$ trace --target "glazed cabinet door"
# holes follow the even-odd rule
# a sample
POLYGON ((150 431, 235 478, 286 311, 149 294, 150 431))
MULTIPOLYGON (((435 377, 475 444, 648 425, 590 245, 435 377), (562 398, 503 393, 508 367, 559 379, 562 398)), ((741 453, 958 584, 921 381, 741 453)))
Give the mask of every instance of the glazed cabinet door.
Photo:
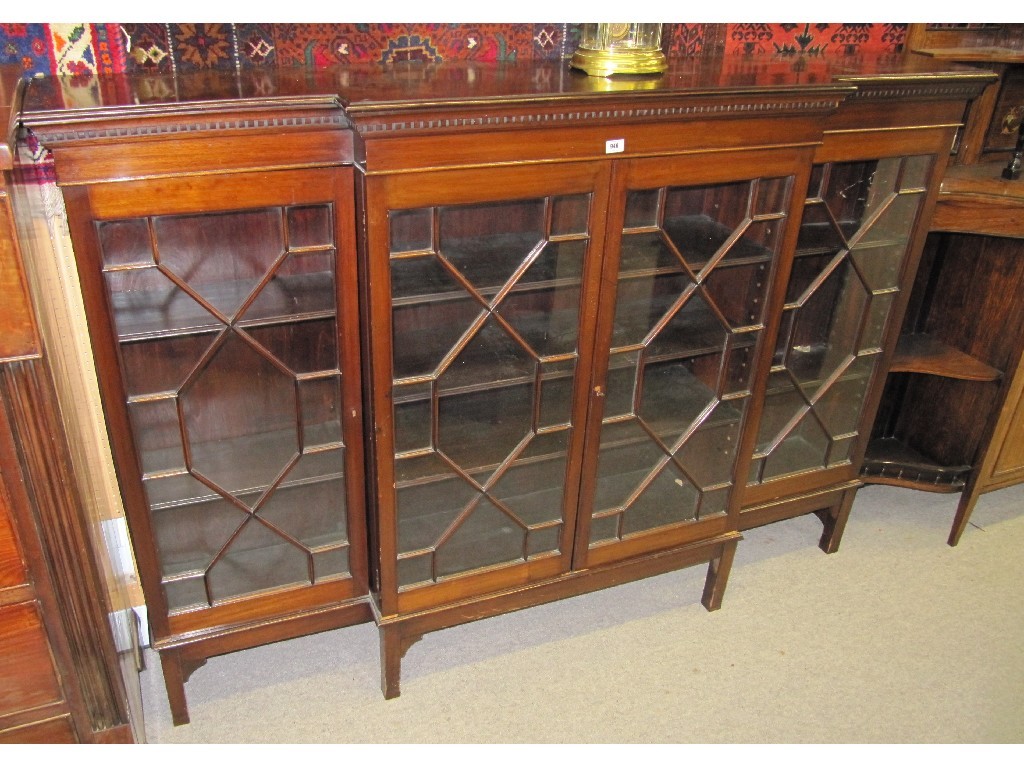
POLYGON ((377 513, 382 557, 380 579, 382 611, 404 612, 557 574, 569 569, 572 549, 602 239, 607 197, 608 163, 584 163, 559 166, 449 171, 377 177, 367 179, 369 227, 369 321, 375 400, 377 513))
POLYGON ((617 167, 606 250, 590 422, 591 435, 585 463, 578 564, 591 566, 735 530, 736 474, 741 468, 743 437, 756 380, 766 348, 765 333, 775 277, 790 245, 795 194, 801 200, 810 162, 808 149, 743 151, 685 158, 629 160, 617 167))
POLYGON ((798 489, 804 490, 857 477, 854 463, 866 440, 865 408, 879 371, 894 306, 899 295, 920 214, 924 205, 935 160, 933 155, 905 155, 865 160, 821 162, 814 165, 799 229, 799 235, 787 289, 748 480, 747 503, 756 502, 798 489))
POLYGON ((357 301, 352 171, 346 168, 161 179, 69 188, 66 195, 115 455, 152 622, 157 637, 331 604, 367 593, 357 301))

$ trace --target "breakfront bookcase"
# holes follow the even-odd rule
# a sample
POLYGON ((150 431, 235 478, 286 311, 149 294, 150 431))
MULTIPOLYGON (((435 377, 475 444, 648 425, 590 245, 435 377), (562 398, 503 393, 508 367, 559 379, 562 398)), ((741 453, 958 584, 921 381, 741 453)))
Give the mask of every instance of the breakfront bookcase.
POLYGON ((992 78, 987 73, 894 58, 870 62, 710 58, 678 61, 660 78, 593 79, 558 62, 422 65, 173 78, 100 78, 89 93, 52 79, 32 83, 22 120, 54 157, 75 245, 112 443, 151 619, 176 722, 187 721, 183 682, 210 655, 370 618, 380 627, 383 694, 398 696, 401 658, 422 633, 683 567, 706 563, 705 607, 719 608, 741 529, 812 511, 824 519, 823 549, 837 548, 858 480, 864 446, 941 172, 965 103, 992 78))

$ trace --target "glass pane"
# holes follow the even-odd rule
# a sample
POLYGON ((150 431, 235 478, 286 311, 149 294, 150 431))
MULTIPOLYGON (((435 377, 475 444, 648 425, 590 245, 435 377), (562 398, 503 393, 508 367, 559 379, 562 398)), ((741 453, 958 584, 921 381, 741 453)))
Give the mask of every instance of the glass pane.
POLYGON ((232 503, 217 496, 205 502, 184 505, 163 509, 152 514, 153 529, 163 574, 168 576, 196 570, 205 571, 232 536, 248 518, 245 512, 232 503))
POLYGON ((431 249, 433 234, 432 209, 427 209, 417 210, 389 211, 390 249, 392 253, 410 252, 431 249))
POLYGON ((329 246, 333 244, 332 205, 317 205, 315 206, 295 206, 287 209, 288 244, 290 248, 302 248, 320 246, 329 246))
POLYGON ((492 291, 505 284, 536 250, 545 247, 545 200, 529 200, 488 204, 446 207, 439 210, 440 234, 439 255, 446 259, 478 290, 485 292, 492 291))
POLYGON ((705 293, 709 301, 732 329, 736 330, 762 324, 765 305, 765 292, 768 274, 768 265, 763 262, 752 264, 732 265, 724 261, 721 266, 711 272, 704 283, 705 293))
POLYGON ((431 552, 413 556, 399 557, 397 564, 397 575, 399 584, 407 586, 422 583, 430 583, 435 577, 433 570, 433 557, 431 552))
MULTIPOLYGON (((684 274, 646 276, 619 280, 612 340, 613 348, 642 345, 648 336, 664 320, 671 320, 678 311, 677 307, 693 289, 694 285, 684 274)), ((706 327, 709 323, 706 315, 701 315, 699 301, 692 311, 675 321, 675 324, 683 323, 691 316, 699 318, 698 322, 706 327)))
POLYGON ((829 438, 813 412, 808 411, 787 433, 784 439, 765 459, 765 477, 780 477, 808 469, 825 467, 830 444, 829 438))
POLYGON ((484 470, 492 471, 531 436, 535 392, 532 384, 501 388, 498 393, 486 390, 439 399, 437 411, 437 448, 458 466, 468 472, 484 470))
POLYGON ((552 202, 552 219, 551 232, 552 236, 563 235, 586 235, 589 230, 589 214, 591 197, 588 193, 579 195, 554 198, 552 202))
POLYGON ((193 297, 172 282, 169 277, 155 267, 135 270, 107 272, 105 278, 115 327, 119 338, 124 340, 206 330, 218 330, 224 326, 193 297))
POLYGON ((539 428, 545 428, 570 425, 575 368, 575 360, 570 360, 563 363, 554 363, 541 366, 539 428))
POLYGON ((282 323, 260 327, 246 327, 246 334, 261 347, 264 356, 271 358, 294 374, 308 374, 334 368, 337 360, 337 333, 333 316, 322 319, 304 319, 300 321, 282 323))
POLYGON ((219 214, 157 217, 153 221, 153 230, 160 264, 226 316, 231 317, 236 313, 277 259, 285 253, 280 210, 268 209, 219 214))
POLYGON ((657 226, 658 222, 660 189, 630 191, 627 196, 626 203, 625 228, 647 226, 657 226))
POLYGON ((787 306, 775 356, 776 373, 772 375, 758 439, 758 457, 765 457, 762 481, 848 461, 874 369, 924 191, 922 186, 931 167, 931 157, 914 157, 818 165, 814 170, 787 294, 787 306))
POLYGON ((562 527, 559 525, 549 527, 532 529, 528 532, 527 549, 528 555, 532 556, 547 553, 557 553, 560 549, 560 540, 562 527))
POLYGON ((146 474, 160 473, 172 470, 184 469, 186 465, 182 445, 181 430, 176 402, 172 397, 151 401, 129 402, 128 411, 142 472, 146 474))
POLYGON ((334 272, 334 254, 331 249, 287 255, 272 272, 271 281, 262 287, 252 303, 244 311, 241 325, 248 326, 254 322, 296 316, 311 317, 330 317, 335 313, 334 272))
POLYGON ((491 315, 472 331, 472 335, 463 335, 459 345, 449 351, 457 353, 442 369, 438 378, 440 389, 444 392, 452 392, 469 387, 474 388, 496 382, 519 383, 533 379, 536 374, 536 357, 532 350, 517 337, 514 331, 491 315))
POLYGON ((185 383, 179 396, 187 448, 191 456, 191 466, 226 490, 233 491, 269 485, 298 456, 298 439, 294 379, 248 345, 235 333, 229 331, 226 339, 200 369, 185 383))
POLYGON ((349 548, 344 546, 314 550, 312 554, 314 571, 314 579, 317 583, 329 579, 349 576, 349 548))
POLYGON ((447 478, 439 474, 415 485, 400 486, 397 493, 399 510, 398 525, 398 544, 400 553, 411 552, 436 546, 447 529, 478 494, 473 488, 460 478, 455 478, 449 472, 447 478))
POLYGON ((395 441, 395 452, 400 453, 430 449, 433 443, 432 428, 433 421, 432 410, 432 401, 429 396, 412 399, 406 399, 398 394, 401 390, 396 386, 396 395, 393 408, 395 441))
POLYGON ((594 516, 591 522, 590 535, 590 541, 591 545, 603 542, 615 540, 621 537, 619 529, 620 515, 616 514, 604 516, 594 516))
POLYGON ((345 485, 340 466, 336 475, 308 480, 278 489, 260 508, 259 516, 269 522, 288 536, 310 549, 346 543, 347 535, 343 517, 337 513, 338 506, 344 509, 345 499, 345 485))
POLYGON ((391 212, 391 253, 396 491, 400 586, 428 583, 477 568, 517 562, 559 549, 576 380, 582 274, 588 244, 589 194, 391 212))
POLYGON ((497 479, 490 489, 490 496, 499 500, 522 522, 531 527, 546 523, 558 523, 561 519, 561 510, 568 456, 568 430, 536 436, 514 464, 497 479))
POLYGON ((652 477, 648 477, 638 489, 639 493, 630 503, 629 509, 624 518, 623 535, 649 530, 656 527, 696 519, 698 496, 694 487, 676 467, 670 463, 664 466, 652 477))
POLYGON ((215 331, 177 337, 154 339, 142 339, 120 345, 121 365, 128 396, 177 391, 201 359, 208 354, 218 335, 215 331))
POLYGON ((102 255, 102 262, 104 267, 132 265, 154 265, 151 239, 146 220, 141 219, 119 221, 97 222, 97 229, 102 255))
POLYGON ((482 499, 468 515, 462 519, 450 537, 440 544, 435 554, 436 569, 438 577, 450 576, 476 568, 524 559, 524 541, 526 532, 513 522, 511 518, 486 499, 482 499))
POLYGON ((449 354, 453 353, 463 335, 471 329, 473 325, 486 319, 486 313, 477 302, 468 299, 438 303, 395 306, 392 313, 393 329, 393 366, 395 379, 434 375, 449 354))
POLYGON ((169 611, 184 610, 194 608, 200 608, 208 605, 208 600, 204 573, 195 573, 184 577, 164 581, 163 586, 167 600, 169 611))
POLYGON ((677 304, 659 319, 659 328, 649 342, 648 354, 654 357, 677 357, 688 351, 692 354, 698 354, 705 351, 721 349, 726 342, 729 332, 729 327, 713 309, 706 297, 699 292, 693 292, 681 305, 677 304))
POLYGON ((342 441, 340 376, 329 376, 322 378, 312 378, 301 380, 298 385, 301 422, 301 432, 304 449, 331 443, 338 443, 342 441))
POLYGON ((668 446, 672 445, 696 422, 700 421, 718 403, 715 381, 720 365, 718 355, 647 365, 642 370, 641 394, 635 415, 668 446))
POLYGON ((311 583, 311 555, 296 544, 285 539, 254 518, 249 518, 244 524, 242 530, 229 544, 218 560, 210 567, 207 578, 211 595, 214 602, 270 589, 311 583))

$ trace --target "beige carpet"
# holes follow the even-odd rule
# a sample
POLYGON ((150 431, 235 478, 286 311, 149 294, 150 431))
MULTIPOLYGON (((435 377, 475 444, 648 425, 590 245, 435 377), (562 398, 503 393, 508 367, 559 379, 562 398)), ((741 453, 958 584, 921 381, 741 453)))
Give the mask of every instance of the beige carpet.
POLYGON ((192 724, 172 727, 156 656, 149 651, 142 681, 150 743, 937 743, 1020 743, 1024 733, 1024 486, 984 495, 958 548, 945 545, 957 498, 876 486, 860 491, 839 553, 826 557, 816 546, 821 526, 813 515, 748 532, 739 548, 722 609, 708 614, 699 603, 705 568, 700 567, 431 634, 413 646, 404 660, 401 698, 386 702, 380 694, 377 633, 372 625, 353 627, 212 659, 186 685, 192 724))

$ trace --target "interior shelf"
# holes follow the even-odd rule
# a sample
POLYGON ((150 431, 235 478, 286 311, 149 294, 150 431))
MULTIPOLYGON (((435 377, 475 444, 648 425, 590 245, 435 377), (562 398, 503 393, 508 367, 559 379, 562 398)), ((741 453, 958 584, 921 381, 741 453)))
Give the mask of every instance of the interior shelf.
POLYGON ((874 483, 894 485, 922 490, 945 492, 955 492, 962 489, 971 470, 970 465, 945 466, 931 459, 894 437, 873 438, 868 445, 861 474, 874 483))
MULTIPOLYGON (((621 246, 619 279, 632 279, 646 277, 656 274, 680 274, 685 272, 678 260, 663 243, 660 228, 653 227, 626 227, 621 246)), ((680 252, 690 269, 696 273, 703 269, 718 250, 733 234, 733 230, 705 215, 667 217, 663 225, 664 232, 680 252)), ((731 265, 758 264, 767 262, 773 253, 763 245, 750 238, 740 237, 726 252, 721 263, 731 265)))
MULTIPOLYGON (((821 375, 826 357, 830 351, 826 344, 815 344, 804 349, 790 348, 788 362, 784 364, 778 361, 778 354, 771 370, 773 376, 769 377, 767 396, 792 390, 792 383, 788 376, 782 380, 784 384, 780 385, 773 374, 779 374, 789 370, 806 392, 816 392, 828 378, 821 375)), ((837 382, 846 382, 866 379, 870 377, 872 370, 869 366, 856 364, 866 359, 875 357, 878 353, 858 354, 859 360, 848 366, 847 370, 838 377, 837 382)))
MULTIPOLYGON (((795 257, 834 254, 846 247, 843 240, 847 241, 855 235, 863 223, 855 221, 837 222, 843 238, 839 238, 833 225, 829 223, 806 223, 801 226, 795 251, 795 257)), ((906 237, 877 237, 871 229, 866 236, 858 241, 854 247, 858 250, 899 246, 906 244, 906 237)))
POLYGON ((894 357, 890 368, 890 372, 901 372, 931 374, 951 378, 974 381, 996 381, 1003 375, 999 370, 927 334, 926 333, 903 334, 899 339, 894 357))
MULTIPOLYGON (((111 291, 111 300, 120 342, 128 342, 177 337, 219 331, 225 326, 181 289, 167 281, 167 287, 144 290, 111 291)), ((328 271, 298 275, 279 276, 266 286, 238 322, 242 327, 259 327, 334 317, 334 275, 328 271)), ((199 292, 206 300, 229 316, 238 308, 256 286, 250 281, 226 281, 222 283, 202 286, 199 292)))
MULTIPOLYGON (((229 492, 238 497, 262 494, 292 457, 299 452, 297 431, 293 429, 269 431, 264 433, 224 439, 213 443, 197 443, 193 448, 194 455, 201 457, 197 469, 213 479, 229 492), (244 456, 245 462, 237 461, 244 456)), ((154 511, 205 502, 220 496, 200 484, 186 471, 180 446, 142 451, 141 459, 151 507, 154 511)), ((279 487, 283 488, 328 480, 342 476, 341 459, 330 460, 327 455, 333 453, 339 457, 344 445, 340 442, 336 424, 307 425, 302 457, 279 487), (320 463, 307 457, 325 458, 340 465, 332 470, 310 472, 304 461, 312 467, 320 463)))

